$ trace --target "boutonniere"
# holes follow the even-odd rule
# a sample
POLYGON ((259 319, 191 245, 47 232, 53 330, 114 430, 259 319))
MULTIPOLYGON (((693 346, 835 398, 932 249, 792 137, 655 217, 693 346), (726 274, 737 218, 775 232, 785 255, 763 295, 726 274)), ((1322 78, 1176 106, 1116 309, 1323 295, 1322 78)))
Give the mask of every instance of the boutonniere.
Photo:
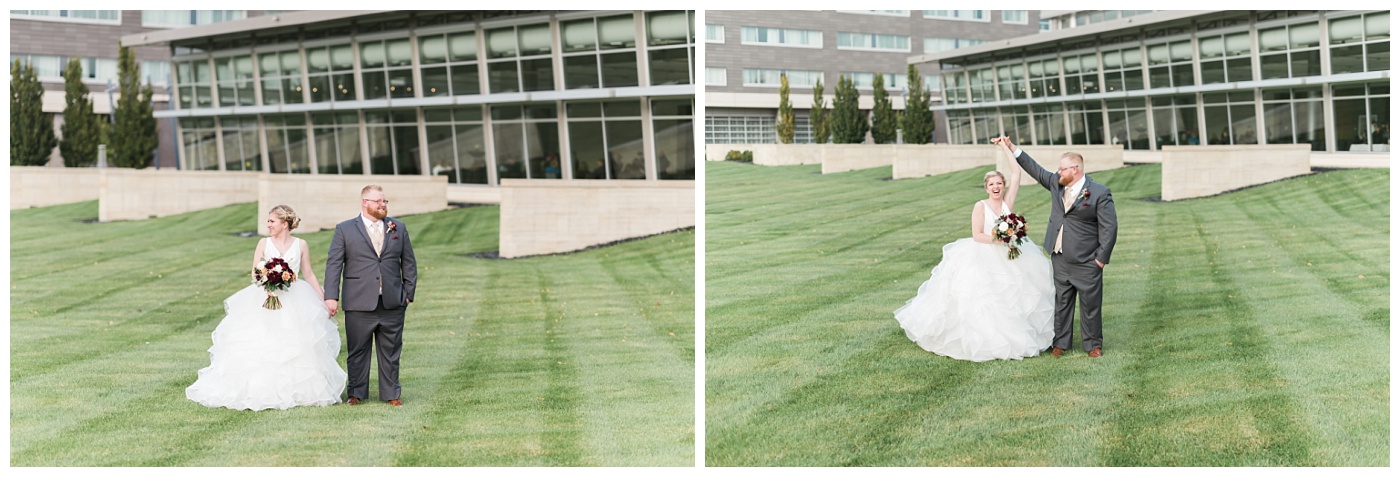
POLYGON ((1080 200, 1086 201, 1081 204, 1083 206, 1088 206, 1088 204, 1087 200, 1090 196, 1090 193, 1086 187, 1082 192, 1080 196, 1080 200))
POLYGON ((387 232, 392 233, 396 231, 397 227, 395 222, 388 222, 387 232))

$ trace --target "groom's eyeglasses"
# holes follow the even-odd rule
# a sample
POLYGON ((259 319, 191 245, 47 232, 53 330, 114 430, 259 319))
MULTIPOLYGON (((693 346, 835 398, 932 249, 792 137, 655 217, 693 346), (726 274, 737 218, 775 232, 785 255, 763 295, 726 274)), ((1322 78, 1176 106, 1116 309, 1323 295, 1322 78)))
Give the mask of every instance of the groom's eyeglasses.
POLYGON ((379 203, 385 205, 386 205, 390 202, 386 199, 380 199, 376 200, 372 199, 361 199, 367 201, 379 203))
POLYGON ((1078 165, 1074 165, 1072 166, 1059 168, 1058 170, 1061 172, 1071 169, 1076 168, 1081 166, 1078 165))

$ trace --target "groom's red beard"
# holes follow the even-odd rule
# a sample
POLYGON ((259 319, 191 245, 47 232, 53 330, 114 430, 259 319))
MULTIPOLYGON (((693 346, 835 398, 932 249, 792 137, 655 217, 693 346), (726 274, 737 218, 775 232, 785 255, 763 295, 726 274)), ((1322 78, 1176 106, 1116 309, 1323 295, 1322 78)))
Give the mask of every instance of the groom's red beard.
POLYGON ((1070 175, 1070 176, 1061 175, 1058 182, 1062 186, 1066 187, 1072 184, 1075 180, 1074 176, 1070 175))
POLYGON ((378 209, 371 209, 367 211, 369 216, 370 216, 377 220, 383 220, 387 215, 387 211, 382 211, 378 209))

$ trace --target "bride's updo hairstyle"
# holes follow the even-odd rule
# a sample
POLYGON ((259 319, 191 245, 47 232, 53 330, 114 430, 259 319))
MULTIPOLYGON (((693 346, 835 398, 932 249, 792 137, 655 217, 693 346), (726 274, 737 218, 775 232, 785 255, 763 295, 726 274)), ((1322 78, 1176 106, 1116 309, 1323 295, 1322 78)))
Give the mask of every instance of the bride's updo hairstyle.
POLYGON ((288 230, 295 230, 299 225, 300 219, 292 208, 286 205, 278 205, 271 209, 270 213, 276 214, 278 219, 288 224, 289 228, 288 230))
POLYGON ((983 183, 984 190, 987 186, 989 181, 991 177, 997 177, 1001 178, 1005 186, 1006 180, 1005 176, 1001 172, 996 170, 988 171, 984 176, 983 183))

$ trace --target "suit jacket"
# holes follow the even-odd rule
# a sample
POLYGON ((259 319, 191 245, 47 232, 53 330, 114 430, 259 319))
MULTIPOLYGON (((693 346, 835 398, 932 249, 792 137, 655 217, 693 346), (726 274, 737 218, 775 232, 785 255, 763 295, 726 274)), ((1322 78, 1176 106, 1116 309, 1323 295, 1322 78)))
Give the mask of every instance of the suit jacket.
POLYGON ((1058 185, 1059 175, 1042 167, 1023 151, 1016 158, 1019 165, 1039 183, 1051 192, 1051 213, 1046 228, 1046 237, 1043 245, 1047 253, 1053 253, 1056 237, 1063 224, 1064 228, 1062 250, 1066 257, 1077 263, 1087 263, 1096 260, 1108 265, 1116 240, 1117 228, 1116 213, 1110 189, 1086 176, 1085 184, 1067 212, 1062 202, 1065 186, 1058 185))
POLYGON ((399 309, 414 299, 417 278, 416 261, 406 226, 402 222, 392 218, 385 217, 385 233, 382 252, 376 256, 371 240, 361 217, 358 215, 351 219, 337 224, 328 253, 324 289, 326 299, 343 299, 341 308, 350 311, 372 311, 376 308, 381 284, 384 309, 399 309), (391 223, 395 226, 393 231, 386 230, 391 223), (344 283, 342 296, 342 278, 344 283))

